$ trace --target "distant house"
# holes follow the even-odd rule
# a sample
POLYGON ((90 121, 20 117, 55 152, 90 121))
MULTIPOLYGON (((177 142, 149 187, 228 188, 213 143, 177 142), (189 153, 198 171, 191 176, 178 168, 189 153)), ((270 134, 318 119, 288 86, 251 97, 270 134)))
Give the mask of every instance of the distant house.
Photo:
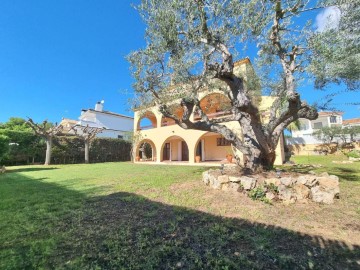
POLYGON ((289 140, 303 144, 310 145, 316 144, 321 144, 322 142, 316 139, 313 135, 314 132, 324 127, 341 126, 343 121, 342 118, 343 112, 319 112, 319 117, 315 120, 299 119, 300 125, 300 129, 292 131, 292 138, 293 140, 289 140))
POLYGON ((349 119, 344 121, 342 117, 343 113, 341 112, 319 112, 319 117, 315 120, 299 119, 300 125, 300 129, 292 131, 291 138, 287 138, 287 144, 288 146, 294 154, 304 155, 305 154, 312 154, 317 153, 319 147, 323 142, 316 139, 313 134, 316 131, 324 127, 332 127, 336 126, 343 127, 360 126, 360 118, 349 119))
POLYGON ((353 119, 343 120, 343 126, 346 127, 360 126, 360 118, 355 118, 353 119))
POLYGON ((134 118, 129 116, 124 115, 113 112, 103 110, 104 106, 104 102, 102 100, 101 102, 97 102, 94 109, 83 109, 79 118, 79 120, 74 120, 63 118, 60 124, 64 126, 64 130, 69 132, 72 126, 78 125, 83 126, 87 126, 93 127, 104 128, 104 131, 98 134, 97 137, 117 138, 126 139, 129 135, 129 131, 133 131, 134 118))

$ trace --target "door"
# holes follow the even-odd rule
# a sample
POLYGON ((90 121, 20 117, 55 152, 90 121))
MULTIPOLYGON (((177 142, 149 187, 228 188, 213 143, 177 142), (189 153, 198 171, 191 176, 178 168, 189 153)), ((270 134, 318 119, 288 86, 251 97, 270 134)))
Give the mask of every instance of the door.
POLYGON ((170 143, 165 143, 163 151, 163 160, 170 160, 170 143))
POLYGON ((189 154, 188 147, 185 141, 182 141, 182 161, 189 161, 189 154))

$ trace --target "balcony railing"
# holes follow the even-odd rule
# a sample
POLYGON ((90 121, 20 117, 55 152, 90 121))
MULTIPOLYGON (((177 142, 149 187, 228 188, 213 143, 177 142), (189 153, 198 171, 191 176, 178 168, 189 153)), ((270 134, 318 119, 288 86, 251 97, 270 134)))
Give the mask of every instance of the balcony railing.
POLYGON ((141 130, 148 130, 153 128, 157 128, 152 125, 148 125, 146 126, 142 126, 138 129, 141 130))
MULTIPOLYGON (((210 113, 212 114, 207 114, 208 118, 210 119, 217 118, 229 115, 231 115, 231 112, 229 111, 218 111, 220 112, 210 113)), ((201 120, 201 119, 200 115, 196 114, 194 116, 194 120, 196 121, 201 120)))

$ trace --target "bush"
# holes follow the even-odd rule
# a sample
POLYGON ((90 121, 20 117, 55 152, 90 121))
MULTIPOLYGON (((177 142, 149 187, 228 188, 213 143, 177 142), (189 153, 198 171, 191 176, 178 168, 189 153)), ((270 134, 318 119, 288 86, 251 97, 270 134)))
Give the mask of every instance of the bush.
POLYGON ((360 158, 360 151, 354 150, 351 151, 346 154, 348 157, 356 158, 360 158))
POLYGON ((7 153, 9 148, 9 138, 7 136, 3 135, 0 134, 0 163, 3 160, 7 153))
MULTIPOLYGON (((89 155, 91 163, 110 162, 121 161, 130 161, 131 143, 121 139, 109 138, 97 138, 90 144, 90 151, 89 155)), ((55 164, 65 164, 84 163, 84 143, 83 139, 75 136, 63 136, 55 138, 52 154, 52 162, 55 164)))

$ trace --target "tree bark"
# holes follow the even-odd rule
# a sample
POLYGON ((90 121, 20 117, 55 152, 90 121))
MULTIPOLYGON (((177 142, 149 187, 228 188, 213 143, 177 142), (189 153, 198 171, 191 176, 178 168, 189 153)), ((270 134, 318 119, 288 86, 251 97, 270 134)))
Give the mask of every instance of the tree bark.
POLYGON ((49 165, 51 164, 51 160, 52 144, 52 137, 50 136, 48 137, 46 137, 46 156, 44 165, 49 165))
POLYGON ((85 163, 88 164, 89 162, 89 141, 85 140, 85 163))

